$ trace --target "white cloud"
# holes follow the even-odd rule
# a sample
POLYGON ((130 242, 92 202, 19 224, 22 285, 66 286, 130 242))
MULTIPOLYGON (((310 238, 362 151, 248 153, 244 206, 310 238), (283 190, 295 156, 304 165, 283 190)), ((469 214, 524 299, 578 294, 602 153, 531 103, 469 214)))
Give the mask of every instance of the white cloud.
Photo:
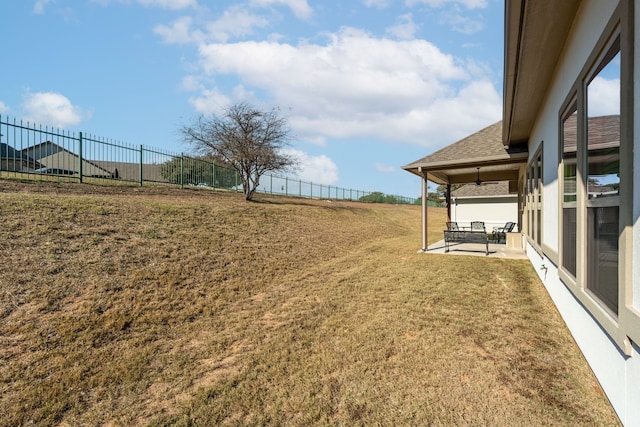
POLYGON ((178 10, 197 6, 197 0, 136 0, 141 4, 147 6, 151 6, 158 7, 166 9, 174 10, 178 10))
POLYGON ((381 163, 376 163, 374 166, 376 171, 382 173, 391 173, 396 171, 396 167, 389 165, 388 165, 381 163))
POLYGON ((588 112, 589 116, 616 115, 620 115, 620 79, 608 79, 598 76, 592 80, 588 87, 588 112))
POLYGON ((451 27, 454 31, 468 35, 474 34, 484 29, 484 22, 479 18, 472 18, 464 15, 456 10, 450 12, 446 12, 441 15, 441 22, 451 27))
POLYGON ((409 40, 413 39, 419 27, 413 20, 412 14, 411 13, 402 15, 397 19, 398 23, 397 24, 386 29, 386 33, 394 38, 402 40, 409 40))
POLYGON ((220 92, 216 89, 202 89, 201 96, 195 97, 191 97, 189 101, 196 111, 202 114, 211 114, 218 113, 225 108, 232 104, 230 98, 220 92))
POLYGON ((313 11, 306 0, 250 0, 250 4, 253 6, 264 7, 269 7, 275 5, 282 5, 288 7, 298 18, 307 19, 312 15, 313 11))
POLYGON ((364 7, 365 6, 371 8, 371 7, 379 9, 383 9, 390 6, 391 2, 391 0, 363 0, 364 7))
POLYGON ((156 25, 153 30, 154 33, 162 37, 166 43, 179 44, 186 44, 203 40, 203 34, 199 31, 191 32, 192 17, 185 16, 177 19, 170 26, 162 25, 156 25))
MULTIPOLYGON (((137 3, 149 7, 157 7, 170 10, 179 10, 191 7, 193 8, 197 7, 197 0, 133 0, 137 3)), ((90 0, 90 2, 99 4, 103 6, 109 5, 113 0, 90 0)), ((124 3, 128 4, 132 2, 132 0, 119 0, 120 3, 124 3)))
POLYGON ((264 28, 269 25, 269 21, 265 18, 252 13, 245 7, 237 5, 231 7, 223 12, 223 13, 217 20, 207 23, 204 31, 193 28, 193 18, 186 16, 178 18, 169 25, 160 24, 155 26, 153 30, 155 34, 159 35, 165 43, 180 44, 185 44, 190 43, 199 44, 207 42, 218 42, 225 43, 232 38, 239 38, 252 35, 257 28, 264 28))
POLYGON ((207 25, 207 31, 211 41, 225 42, 233 37, 241 37, 251 35, 255 28, 263 28, 269 26, 269 21, 265 18, 252 13, 244 7, 240 6, 232 6, 224 12, 220 18, 213 22, 207 25))
POLYGON ((192 91, 203 90, 205 89, 201 82, 199 77, 194 75, 188 75, 183 78, 181 83, 180 88, 185 91, 192 91))
POLYGON ((85 119, 89 117, 89 114, 84 114, 79 107, 72 105, 69 99, 61 94, 52 92, 27 93, 22 105, 25 111, 28 120, 41 125, 63 128, 76 125, 85 119))
POLYGON ((338 182, 338 167, 327 155, 311 156, 304 151, 293 149, 285 149, 285 153, 297 159, 299 163, 296 175, 300 179, 311 182, 315 184, 332 185, 338 182))
POLYGON ((251 41, 227 44, 213 43, 200 45, 200 66, 204 76, 212 80, 229 74, 241 82, 232 93, 211 85, 192 101, 199 112, 220 103, 219 96, 230 102, 235 102, 257 93, 267 96, 270 104, 292 109, 288 121, 299 139, 321 145, 329 138, 374 139, 400 143, 409 143, 433 147, 443 146, 498 120, 501 115, 502 102, 499 94, 489 81, 486 68, 476 63, 466 63, 442 52, 435 46, 424 40, 397 41, 375 38, 362 31, 346 28, 328 36, 326 45, 306 43, 295 45, 281 43, 251 41))
POLYGON ((4 102, 0 101, 0 114, 2 114, 8 112, 10 110, 9 108, 4 102))
POLYGON ((33 9, 33 13, 38 14, 44 14, 47 4, 56 2, 54 1, 56 0, 37 0, 34 5, 33 9))
POLYGON ((418 4, 424 4, 430 7, 434 8, 438 8, 443 7, 447 5, 461 5, 469 9, 475 9, 486 8, 488 5, 487 0, 406 0, 405 4, 410 7, 414 6, 418 4))

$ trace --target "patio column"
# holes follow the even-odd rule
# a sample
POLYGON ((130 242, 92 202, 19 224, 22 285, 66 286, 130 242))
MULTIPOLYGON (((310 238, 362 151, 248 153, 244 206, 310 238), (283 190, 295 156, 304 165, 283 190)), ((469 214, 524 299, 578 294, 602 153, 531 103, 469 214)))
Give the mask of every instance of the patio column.
POLYGON ((428 221, 428 187, 427 176, 426 172, 423 172, 421 167, 419 167, 419 171, 422 175, 422 239, 422 247, 421 251, 426 252, 428 248, 428 233, 427 229, 428 221))
POLYGON ((446 195, 445 199, 447 207, 447 221, 450 222, 451 220, 451 184, 447 184, 446 189, 446 195))

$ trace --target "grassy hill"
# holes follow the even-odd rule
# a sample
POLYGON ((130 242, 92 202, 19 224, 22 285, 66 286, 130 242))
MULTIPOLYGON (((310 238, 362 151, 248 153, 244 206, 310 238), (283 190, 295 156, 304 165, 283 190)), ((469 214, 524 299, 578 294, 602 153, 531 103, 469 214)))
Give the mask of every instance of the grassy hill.
MULTIPOLYGON (((320 201, 261 196, 253 204, 243 201, 241 195, 193 189, 136 188, 0 181, 0 259, 0 426, 33 425, 427 425, 536 425, 617 424, 616 418, 528 262, 415 253, 420 245, 420 207, 320 201)), ((435 232, 444 228, 444 210, 434 209, 429 218, 435 232)))

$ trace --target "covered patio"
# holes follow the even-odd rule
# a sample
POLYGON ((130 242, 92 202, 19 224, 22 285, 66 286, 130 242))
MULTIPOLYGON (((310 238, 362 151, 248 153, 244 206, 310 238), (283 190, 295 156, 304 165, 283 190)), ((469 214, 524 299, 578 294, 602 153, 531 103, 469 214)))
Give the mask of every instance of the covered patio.
MULTIPOLYGON (((520 179, 527 164, 528 154, 526 145, 511 147, 503 145, 501 120, 467 137, 407 165, 402 168, 420 177, 422 182, 422 252, 444 252, 445 248, 444 240, 429 246, 427 201, 428 181, 446 185, 447 220, 451 221, 451 185, 474 183, 481 185, 495 181, 509 181, 509 192, 518 194, 518 206, 522 206, 522 193, 519 187, 520 179)), ((486 257, 485 251, 477 244, 460 243, 452 247, 449 253, 462 253, 468 255, 479 254, 486 257)), ((516 256, 515 252, 502 244, 490 243, 489 256, 499 257, 516 256)), ((517 230, 521 229, 522 216, 519 208, 517 230)))

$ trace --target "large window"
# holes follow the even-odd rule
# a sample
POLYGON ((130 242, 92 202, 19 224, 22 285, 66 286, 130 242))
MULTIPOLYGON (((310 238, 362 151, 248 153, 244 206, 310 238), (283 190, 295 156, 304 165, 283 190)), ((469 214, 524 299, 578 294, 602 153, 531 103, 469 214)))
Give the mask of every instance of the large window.
POLYGON ((543 183, 542 176, 543 172, 542 165, 542 143, 540 148, 536 153, 532 160, 527 167, 526 182, 525 206, 527 234, 531 242, 539 249, 541 248, 542 238, 542 195, 543 183))
POLYGON ((560 161, 560 209, 559 276, 576 297, 624 352, 629 356, 632 352, 632 342, 640 343, 639 296, 634 292, 633 263, 637 258, 632 251, 634 237, 632 227, 635 219, 633 215, 634 119, 634 60, 633 1, 621 0, 592 49, 559 111, 560 161))
POLYGON ((577 101, 573 99, 567 111, 563 117, 562 124, 562 174, 563 178, 562 197, 562 247, 561 256, 563 268, 575 279, 576 275, 576 252, 577 248, 576 231, 576 224, 577 218, 576 213, 577 199, 576 162, 577 140, 577 101))
POLYGON ((587 111, 587 178, 586 182, 587 230, 587 288, 592 292, 610 309, 617 315, 618 309, 618 264, 620 161, 620 38, 619 33, 609 45, 594 70, 586 87, 587 111))
POLYGON ((612 315, 617 317, 619 309, 619 284, 620 197, 621 175, 620 160, 621 138, 621 64, 620 25, 617 25, 594 58, 591 66, 585 68, 576 90, 577 94, 572 95, 561 115, 561 174, 562 178, 561 211, 561 234, 562 238, 560 256, 562 270, 567 277, 612 315))

